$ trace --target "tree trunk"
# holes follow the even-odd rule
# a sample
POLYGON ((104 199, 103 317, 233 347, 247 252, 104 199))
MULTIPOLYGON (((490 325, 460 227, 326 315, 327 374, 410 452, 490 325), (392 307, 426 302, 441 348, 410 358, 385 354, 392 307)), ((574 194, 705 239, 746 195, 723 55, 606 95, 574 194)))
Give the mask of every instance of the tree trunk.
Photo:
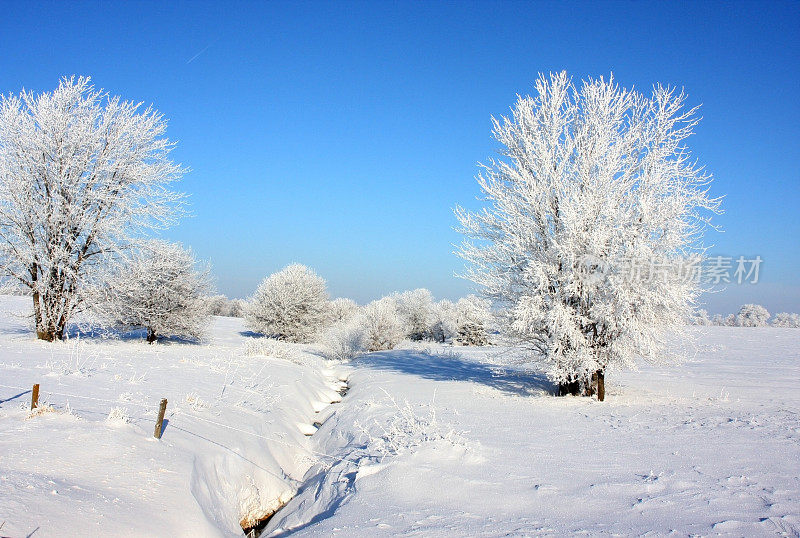
POLYGON ((598 401, 604 401, 605 392, 604 379, 604 370, 598 370, 592 376, 596 386, 598 401))
POLYGON ((151 328, 147 328, 147 342, 151 344, 157 340, 157 335, 153 329, 151 328))
POLYGON ((54 333, 54 337, 61 340, 65 340, 66 328, 66 317, 62 315, 58 321, 56 325, 54 333))
POLYGON ((33 304, 35 327, 37 338, 46 341, 52 341, 56 338, 52 331, 47 330, 44 326, 42 315, 40 300, 40 295, 38 291, 33 291, 33 304))

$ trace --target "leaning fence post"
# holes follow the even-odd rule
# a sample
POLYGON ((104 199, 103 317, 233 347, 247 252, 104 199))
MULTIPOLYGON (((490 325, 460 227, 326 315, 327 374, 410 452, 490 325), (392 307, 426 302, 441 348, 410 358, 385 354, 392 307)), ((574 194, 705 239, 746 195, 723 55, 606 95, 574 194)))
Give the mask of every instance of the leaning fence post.
POLYGON ((161 399, 159 411, 157 421, 155 426, 154 435, 155 438, 160 439, 162 434, 162 429, 165 412, 167 404, 167 399, 161 399))
POLYGON ((31 410, 32 410, 38 407, 39 393, 39 384, 34 384, 32 389, 31 404, 31 410))

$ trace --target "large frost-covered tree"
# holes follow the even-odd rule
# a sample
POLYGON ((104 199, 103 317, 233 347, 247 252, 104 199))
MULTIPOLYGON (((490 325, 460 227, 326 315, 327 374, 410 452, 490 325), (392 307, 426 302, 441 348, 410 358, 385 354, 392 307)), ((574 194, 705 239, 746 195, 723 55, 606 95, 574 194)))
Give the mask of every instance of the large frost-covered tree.
POLYGON ((720 204, 706 193, 711 177, 695 164, 684 144, 698 121, 696 109, 685 109, 685 94, 657 85, 649 96, 619 87, 612 79, 591 79, 575 86, 565 72, 537 78, 534 96, 519 97, 509 116, 493 120, 493 135, 502 146, 501 157, 484 165, 477 179, 489 205, 478 213, 456 208, 462 232, 468 235, 459 252, 471 264, 465 276, 480 285, 485 295, 500 306, 504 328, 544 364, 548 376, 559 385, 561 393, 596 392, 603 399, 605 370, 610 366, 630 366, 637 357, 659 362, 669 354, 664 341, 669 329, 679 327, 687 317, 699 291, 697 279, 682 273, 688 256, 702 251, 701 236, 710 215, 720 204))
POLYGON ((178 179, 185 170, 168 158, 174 144, 164 137, 166 123, 161 114, 150 108, 142 109, 141 104, 121 100, 93 87, 89 78, 63 78, 54 91, 37 94, 24 90, 18 95, 0 96, 0 269, 2 276, 27 289, 33 296, 33 312, 37 336, 45 340, 61 339, 70 316, 81 309, 91 287, 103 280, 103 273, 131 239, 148 230, 173 224, 180 212, 181 195, 169 190, 170 183, 178 179))
POLYGON ((120 264, 108 287, 108 300, 101 308, 109 319, 126 327, 143 328, 147 330, 147 341, 151 343, 162 337, 172 336, 194 338, 200 338, 210 318, 209 303, 207 297, 212 288, 208 269, 196 270, 196 261, 192 253, 179 244, 152 239, 142 242, 136 249, 131 251, 127 260, 120 264))
POLYGON ((252 330, 278 339, 296 342, 309 342, 322 331, 328 320, 328 295, 325 281, 312 270, 302 264, 292 264, 262 281, 248 305, 245 314, 245 323, 252 330))

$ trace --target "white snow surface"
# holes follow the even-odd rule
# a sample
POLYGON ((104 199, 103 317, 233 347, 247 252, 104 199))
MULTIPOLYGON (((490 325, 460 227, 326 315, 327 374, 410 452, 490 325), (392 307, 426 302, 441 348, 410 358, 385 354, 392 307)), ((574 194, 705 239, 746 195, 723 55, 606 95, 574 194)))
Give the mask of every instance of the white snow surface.
POLYGON ((236 536, 242 512, 267 510, 295 495, 270 522, 264 534, 367 536, 514 536, 567 534, 797 536, 800 525, 800 330, 773 328, 690 327, 673 344, 694 350, 691 360, 678 367, 644 367, 638 372, 608 372, 606 401, 551 395, 552 387, 540 373, 517 365, 515 352, 505 347, 465 348, 424 344, 366 355, 345 366, 324 362, 311 347, 294 345, 294 360, 244 354, 249 340, 238 319, 216 318, 209 344, 166 343, 149 346, 142 341, 89 338, 54 344, 35 341, 23 320, 11 314, 27 309, 27 299, 0 297, 0 385, 25 388, 40 382, 43 401, 54 404, 54 411, 28 418, 29 393, 0 386, 0 535, 9 536, 83 536, 236 536), (151 437, 159 398, 168 397, 167 424, 161 441, 151 437), (112 407, 126 408, 131 421, 106 420, 112 407), (339 400, 340 378, 347 378, 349 393, 339 400))

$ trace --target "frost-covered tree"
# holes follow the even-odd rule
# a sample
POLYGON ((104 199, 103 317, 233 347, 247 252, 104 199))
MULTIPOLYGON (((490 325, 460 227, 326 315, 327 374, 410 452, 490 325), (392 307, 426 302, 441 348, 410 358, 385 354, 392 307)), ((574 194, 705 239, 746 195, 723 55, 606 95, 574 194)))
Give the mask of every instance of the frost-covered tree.
POLYGON ((221 294, 210 296, 205 298, 207 311, 210 315, 219 316, 227 316, 229 308, 229 301, 227 297, 221 294))
POLYGON ((396 301, 398 313, 406 328, 406 336, 412 340, 417 341, 431 338, 430 332, 433 310, 433 298, 431 292, 423 288, 412 290, 401 293, 396 296, 396 301))
POLYGON ((775 315, 774 319, 773 319, 771 324, 775 327, 792 328, 800 328, 800 314, 783 312, 775 315))
POLYGON ((325 280, 319 276, 312 270, 302 264, 292 264, 266 278, 259 286, 246 308, 245 323, 252 330, 277 339, 295 342, 310 342, 322 331, 327 321, 329 303, 325 280))
POLYGON ((455 209, 462 231, 467 237, 459 253, 471 265, 465 276, 482 287, 482 293, 500 308, 504 329, 543 363, 548 376, 560 386, 560 392, 577 394, 581 386, 603 398, 605 370, 612 365, 626 368, 638 358, 661 362, 669 355, 665 336, 685 320, 699 292, 697 282, 676 270, 690 254, 702 252, 700 241, 710 213, 718 209, 719 202, 707 196, 710 177, 696 165, 684 144, 698 121, 696 109, 684 109, 685 94, 658 85, 649 96, 619 87, 612 79, 590 79, 576 86, 565 73, 539 76, 533 96, 519 97, 509 116, 493 120, 493 135, 502 146, 501 157, 483 165, 477 181, 489 206, 478 212, 455 209))
POLYGON ((371 302, 364 307, 358 319, 358 324, 364 329, 365 337, 364 344, 368 352, 393 349, 406 335, 405 326, 398 312, 396 298, 391 296, 371 302))
POLYGON ((223 294, 206 297, 208 312, 212 315, 228 317, 242 317, 244 301, 240 299, 230 299, 223 294))
POLYGON ((765 307, 755 304, 745 304, 740 309, 736 317, 736 326, 745 327, 760 327, 767 326, 767 323, 770 317, 770 314, 765 307))
POLYGON ((175 337, 200 338, 209 321, 209 315, 207 295, 212 288, 208 269, 196 270, 197 262, 190 250, 183 248, 180 244, 153 239, 141 243, 136 249, 130 252, 127 260, 119 266, 107 289, 108 300, 99 307, 104 316, 125 327, 147 329, 147 342, 152 343, 160 337, 175 337))
POLYGON ((342 361, 348 361, 355 358, 367 349, 367 344, 366 331, 360 322, 356 319, 352 318, 348 320, 339 322, 333 325, 326 330, 321 337, 320 342, 323 346, 325 355, 330 359, 342 361))
POLYGON ((54 91, 39 93, 24 90, 18 95, 0 96, 0 273, 30 291, 33 299, 33 315, 38 338, 50 341, 63 338, 67 324, 72 315, 83 308, 92 289, 103 282, 113 259, 117 258, 130 242, 148 230, 172 225, 180 213, 181 195, 169 190, 168 186, 186 171, 168 158, 174 144, 164 137, 166 122, 160 114, 151 108, 142 109, 141 104, 121 100, 93 87, 89 78, 63 78, 54 91))
POLYGON ((707 326, 712 325, 712 320, 708 316, 708 312, 704 309, 697 309, 691 313, 690 322, 692 325, 703 326, 707 326))
POLYGON ((332 324, 347 322, 356 316, 359 310, 359 306, 352 300, 348 298, 336 298, 329 303, 328 308, 328 312, 329 322, 332 324))
POLYGON ((469 296, 459 299, 455 306, 456 314, 456 328, 457 336, 455 340, 458 344, 466 346, 482 346, 489 345, 488 330, 491 320, 490 301, 470 294, 469 296))
POLYGON ((434 304, 432 312, 431 331, 431 339, 437 342, 443 343, 452 339, 457 335, 457 317, 456 306, 451 300, 443 299, 434 304))

